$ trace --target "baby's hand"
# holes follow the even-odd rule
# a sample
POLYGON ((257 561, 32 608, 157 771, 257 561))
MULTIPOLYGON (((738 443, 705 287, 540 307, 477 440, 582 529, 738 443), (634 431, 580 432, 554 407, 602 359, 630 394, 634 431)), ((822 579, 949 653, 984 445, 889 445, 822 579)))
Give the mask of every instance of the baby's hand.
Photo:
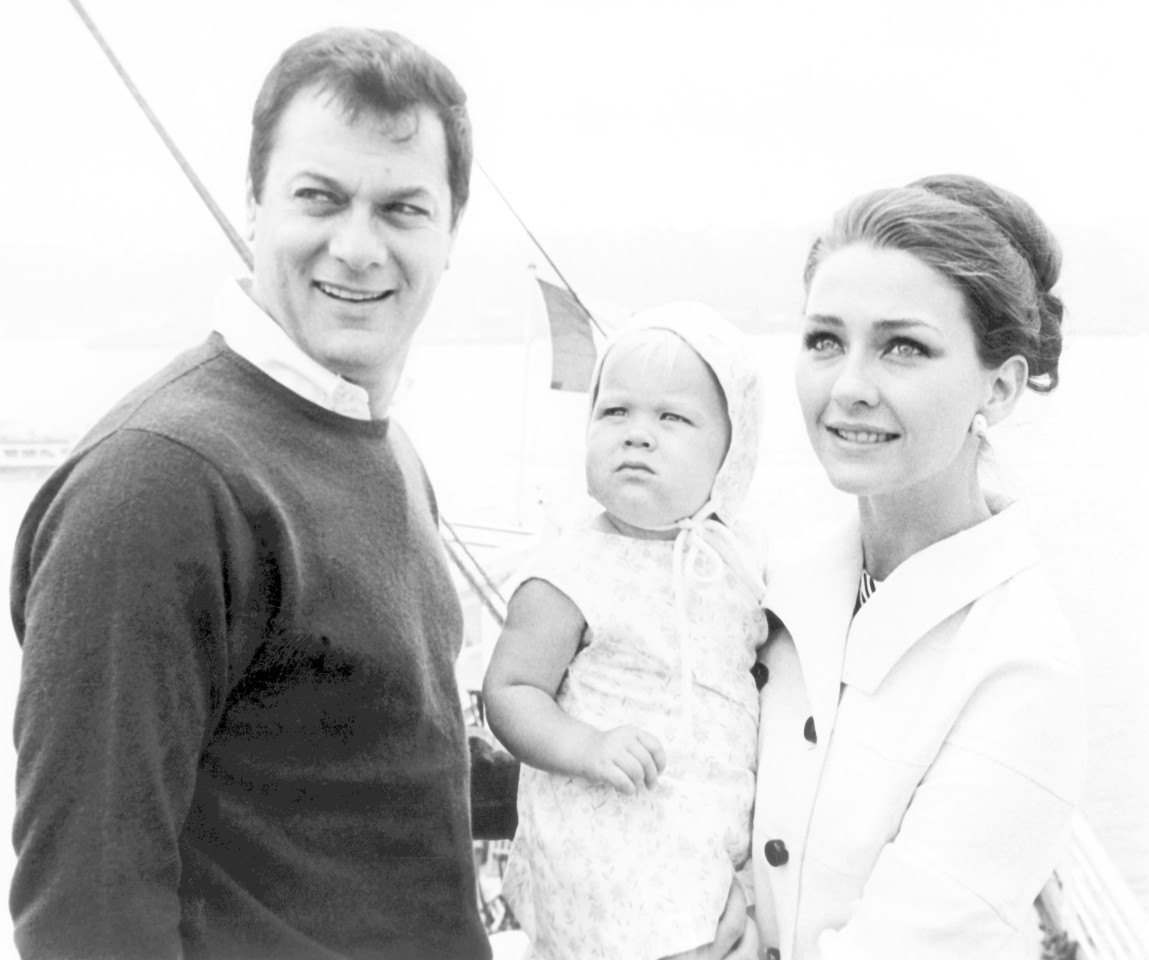
POLYGON ((606 731, 595 732, 588 745, 585 761, 585 776, 593 782, 606 784, 627 795, 633 795, 642 787, 651 788, 656 784, 658 775, 666 766, 666 754, 659 740, 651 734, 637 727, 626 725, 606 731))

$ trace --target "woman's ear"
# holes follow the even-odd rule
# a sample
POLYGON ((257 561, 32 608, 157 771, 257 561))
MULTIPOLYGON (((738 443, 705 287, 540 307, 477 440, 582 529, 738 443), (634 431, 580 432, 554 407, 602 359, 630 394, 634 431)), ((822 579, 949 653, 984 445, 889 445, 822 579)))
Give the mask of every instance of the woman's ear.
POLYGON ((245 210, 246 232, 245 237, 249 242, 254 241, 256 212, 257 202, 255 198, 252 183, 249 176, 246 181, 245 196, 245 210))
POLYGON ((1028 363, 1022 355, 1013 355, 989 374, 989 396, 981 409, 990 425, 996 424, 1009 416, 1026 387, 1028 379, 1028 363))

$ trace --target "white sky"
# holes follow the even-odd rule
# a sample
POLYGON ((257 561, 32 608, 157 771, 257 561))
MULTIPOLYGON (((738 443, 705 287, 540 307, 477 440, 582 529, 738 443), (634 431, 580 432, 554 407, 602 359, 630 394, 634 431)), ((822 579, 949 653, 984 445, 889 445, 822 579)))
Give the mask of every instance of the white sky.
MULTIPOLYGON (((306 32, 339 22, 393 26, 429 48, 451 67, 469 92, 479 159, 541 239, 567 232, 770 230, 772 226, 816 222, 859 191, 941 170, 974 173, 1021 193, 1052 223, 1106 223, 1149 261, 1146 112, 1149 72, 1137 2, 1040 0, 748 2, 744 0, 413 0, 357 2, 350 0, 85 0, 87 9, 225 210, 241 218, 249 111, 260 80, 282 48, 306 32)), ((16 0, 6 8, 0 48, 0 92, 7 131, 0 164, 7 190, 1 257, 11 310, 43 310, 80 267, 100 262, 100 281, 131 291, 133 253, 219 248, 221 269, 236 265, 217 231, 66 0, 16 0)), ((470 209, 463 228, 467 244, 512 229, 490 196, 470 209)))

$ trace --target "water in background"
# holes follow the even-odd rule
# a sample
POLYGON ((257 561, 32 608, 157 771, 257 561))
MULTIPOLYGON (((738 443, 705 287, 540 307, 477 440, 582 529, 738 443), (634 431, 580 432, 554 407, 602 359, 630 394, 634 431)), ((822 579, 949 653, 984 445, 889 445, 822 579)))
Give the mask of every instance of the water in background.
MULTIPOLYGON (((1068 337, 1062 365, 1063 385, 1050 397, 1026 395, 1012 419, 991 430, 1000 481, 1029 504, 1035 537, 1045 553, 1045 567, 1081 643, 1088 673, 1091 753, 1089 784, 1082 811, 1143 904, 1149 909, 1149 742, 1149 657, 1143 613, 1135 604, 1149 578, 1149 503, 1144 492, 1144 426, 1140 411, 1143 373, 1149 363, 1149 336, 1068 337)), ((396 406, 396 416, 415 440, 435 484, 443 515, 451 521, 538 527, 585 510, 581 446, 586 395, 550 391, 548 341, 539 338, 525 350, 519 345, 416 346, 396 406)), ((824 512, 849 503, 829 487, 806 441, 791 383, 797 336, 764 336, 752 341, 764 378, 767 407, 761 466, 746 508, 773 536, 797 533, 824 512)), ((68 397, 85 396, 79 416, 89 420, 166 359, 168 351, 92 351, 64 345, 55 354, 53 382, 73 384, 68 397)), ((0 359, 0 410, 13 411, 34 401, 59 420, 77 418, 72 400, 36 396, 45 347, 42 341, 19 348, 9 343, 0 359)), ((40 480, 0 472, 0 549, 8 556, 20 515, 40 480)), ((18 649, 6 618, 0 632, 0 713, 11 719, 18 676, 18 649)), ((10 823, 14 757, 11 748, 0 752, 0 823, 10 823)), ((0 845, 0 876, 11 876, 12 855, 8 844, 0 845)))

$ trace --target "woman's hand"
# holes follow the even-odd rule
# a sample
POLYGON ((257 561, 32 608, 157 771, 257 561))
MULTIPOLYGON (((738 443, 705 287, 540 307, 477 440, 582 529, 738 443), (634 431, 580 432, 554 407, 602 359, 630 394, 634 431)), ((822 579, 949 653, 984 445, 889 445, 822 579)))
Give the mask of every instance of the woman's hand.
POLYGON ((663 960, 756 960, 759 942, 756 926, 747 914, 746 900, 739 883, 736 879, 732 884, 724 910, 719 920, 715 942, 663 960))

